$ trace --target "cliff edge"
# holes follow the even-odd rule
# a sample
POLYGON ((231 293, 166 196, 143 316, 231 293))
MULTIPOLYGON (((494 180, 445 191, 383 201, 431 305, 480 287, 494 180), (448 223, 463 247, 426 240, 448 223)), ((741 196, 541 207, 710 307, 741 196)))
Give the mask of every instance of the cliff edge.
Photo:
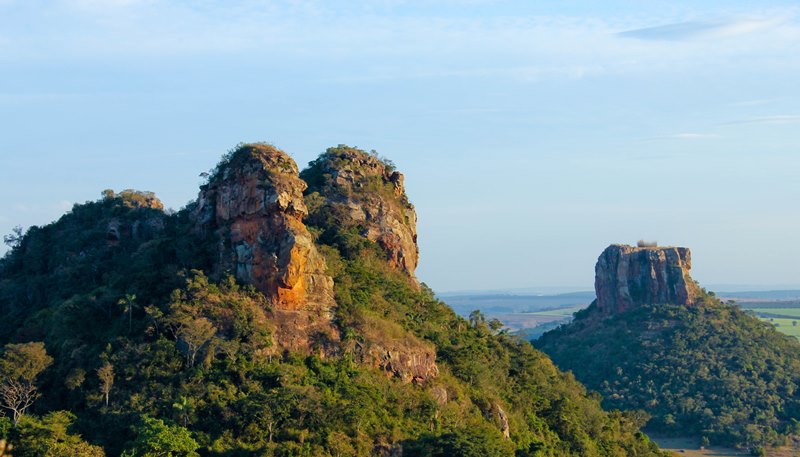
POLYGON ((597 298, 597 309, 606 314, 622 312, 644 304, 668 304, 690 305, 694 303, 699 291, 698 287, 689 274, 691 266, 691 251, 686 247, 638 247, 614 244, 605 249, 598 259, 595 269, 595 287, 597 298))
POLYGON ((326 266, 302 220, 308 214, 302 195, 307 186, 299 177, 297 165, 285 152, 267 144, 246 144, 236 149, 220 163, 207 184, 201 188, 194 214, 197 225, 216 239, 218 260, 215 269, 219 271, 231 271, 241 281, 253 285, 268 297, 276 308, 282 310, 306 310, 328 315, 334 306, 333 280, 326 272, 326 266))

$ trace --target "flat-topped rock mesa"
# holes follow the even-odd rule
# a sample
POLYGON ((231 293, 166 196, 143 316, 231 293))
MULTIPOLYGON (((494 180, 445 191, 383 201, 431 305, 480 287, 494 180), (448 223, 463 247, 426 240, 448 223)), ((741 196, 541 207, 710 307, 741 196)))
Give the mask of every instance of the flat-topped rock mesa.
POLYGON ((330 148, 301 173, 301 177, 308 183, 307 200, 312 208, 309 222, 323 228, 327 225, 336 224, 345 229, 355 229, 364 237, 374 242, 385 252, 390 266, 406 273, 412 278, 419 258, 416 227, 417 217, 413 206, 409 201, 405 192, 403 175, 394 169, 394 165, 389 161, 358 149, 340 145, 335 148, 330 148))
POLYGON ((327 273, 324 259, 315 246, 311 235, 301 220, 308 214, 302 195, 307 186, 299 177, 297 165, 285 152, 266 144, 247 144, 239 147, 224 158, 213 172, 207 184, 202 186, 194 212, 195 223, 203 230, 216 238, 218 259, 214 267, 217 272, 230 271, 240 280, 253 285, 267 296, 278 310, 306 310, 328 315, 334 306, 333 280, 327 273))
POLYGON ((595 269, 595 287, 597 298, 597 308, 602 312, 608 314, 626 311, 644 304, 667 304, 692 305, 700 290, 689 274, 691 266, 691 253, 688 248, 678 247, 657 247, 653 246, 639 247, 614 244, 605 249, 598 259, 595 269))

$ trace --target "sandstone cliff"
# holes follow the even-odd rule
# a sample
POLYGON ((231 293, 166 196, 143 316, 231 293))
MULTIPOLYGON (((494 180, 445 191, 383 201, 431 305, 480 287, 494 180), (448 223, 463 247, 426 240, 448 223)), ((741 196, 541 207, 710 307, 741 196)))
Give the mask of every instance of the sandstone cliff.
POLYGON ((414 278, 414 273, 418 260, 418 252, 416 226, 416 213, 405 193, 403 175, 395 170, 391 163, 372 154, 354 148, 340 146, 335 148, 330 148, 304 170, 301 176, 309 184, 308 199, 313 207, 310 222, 323 227, 327 224, 338 224, 341 228, 357 230, 360 235, 377 244, 384 251, 390 265, 414 278))
POLYGON ((625 311, 643 304, 675 304, 692 305, 698 293, 698 287, 689 274, 691 266, 691 254, 689 248, 673 247, 634 247, 626 245, 610 245, 600 256, 596 265, 595 289, 597 297, 597 309, 606 314, 625 311))
POLYGON ((327 273, 324 260, 315 247, 311 236, 302 221, 307 212, 302 195, 307 185, 299 178, 296 163, 283 151, 265 144, 242 145, 222 161, 200 192, 194 214, 197 225, 216 239, 218 260, 214 268, 218 271, 231 271, 239 280, 254 285, 270 299, 277 310, 288 311, 311 311, 321 315, 328 315, 334 306, 333 281, 327 273))

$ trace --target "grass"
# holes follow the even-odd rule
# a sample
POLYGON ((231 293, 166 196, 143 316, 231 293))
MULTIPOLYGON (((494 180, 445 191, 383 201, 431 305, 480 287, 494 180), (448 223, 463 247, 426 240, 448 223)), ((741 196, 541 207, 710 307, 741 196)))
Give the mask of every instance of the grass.
MULTIPOLYGON (((710 446, 702 450, 700 448, 698 439, 689 437, 662 437, 650 435, 651 439, 657 443, 662 450, 671 451, 675 456, 698 457, 734 457, 747 456, 751 455, 747 450, 739 449, 710 446)), ((792 457, 800 455, 800 450, 795 446, 783 446, 785 447, 767 449, 767 457, 792 457)))
POLYGON ((650 437, 664 450, 673 452, 677 456, 698 457, 703 456, 726 457, 732 457, 747 456, 751 454, 743 450, 710 446, 702 450, 700 448, 698 439, 686 437, 650 437))
POLYGON ((763 321, 773 324, 778 331, 787 335, 800 339, 800 308, 792 307, 754 307, 756 308, 742 307, 753 312, 763 321), (797 326, 793 325, 793 321, 797 322, 797 326))
POLYGON ((764 321, 777 326, 775 328, 782 333, 799 338, 800 340, 800 318, 796 319, 784 318, 760 318, 764 321), (798 326, 794 326, 792 322, 798 322, 798 326))

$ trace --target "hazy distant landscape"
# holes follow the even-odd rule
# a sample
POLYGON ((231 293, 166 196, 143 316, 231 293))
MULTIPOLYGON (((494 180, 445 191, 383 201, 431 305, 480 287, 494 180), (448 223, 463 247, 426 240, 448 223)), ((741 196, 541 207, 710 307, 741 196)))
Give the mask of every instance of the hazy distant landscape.
MULTIPOLYGON (((460 316, 467 317, 474 310, 480 310, 489 319, 497 319, 504 323, 507 328, 525 338, 536 338, 545 331, 570 321, 573 313, 587 307, 596 298, 593 291, 574 292, 554 294, 527 294, 501 293, 494 291, 483 293, 471 291, 467 293, 451 292, 437 294, 440 298, 451 306, 460 316)), ((800 338, 800 288, 791 290, 776 290, 716 292, 716 296, 726 301, 732 300, 743 309, 750 310, 758 317, 773 324, 780 332, 800 338)))

